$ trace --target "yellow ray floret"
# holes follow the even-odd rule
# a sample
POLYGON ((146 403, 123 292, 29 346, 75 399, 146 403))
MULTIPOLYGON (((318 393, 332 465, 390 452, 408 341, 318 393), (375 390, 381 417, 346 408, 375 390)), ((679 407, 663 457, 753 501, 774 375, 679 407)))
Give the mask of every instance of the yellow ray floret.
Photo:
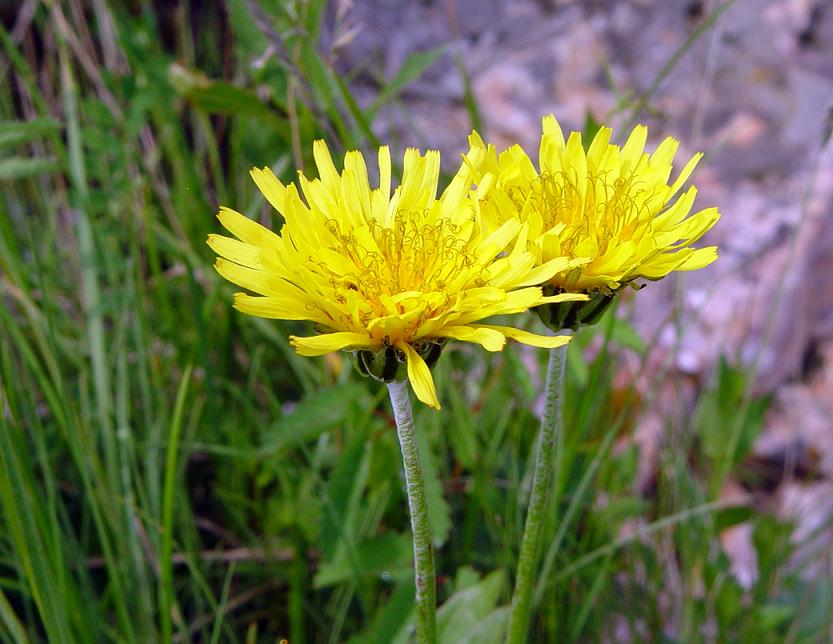
MULTIPOLYGON (((418 349, 451 338, 479 344, 491 352, 501 350, 507 337, 536 346, 558 346, 568 338, 540 336, 513 328, 476 323, 490 316, 520 312, 548 301, 538 284, 579 263, 553 255, 543 264, 528 247, 529 225, 513 219, 493 226, 482 226, 472 194, 474 170, 465 163, 438 199, 437 190, 440 167, 439 153, 431 151, 423 155, 412 149, 405 151, 402 182, 391 194, 391 160, 387 146, 378 149, 379 187, 371 188, 363 154, 348 151, 339 174, 324 141, 314 143, 314 156, 320 178, 311 180, 299 173, 299 186, 282 184, 268 168, 252 170, 252 177, 268 201, 285 219, 279 235, 229 208, 222 208, 218 216, 223 226, 237 238, 209 235, 208 244, 219 255, 215 267, 223 277, 254 294, 237 293, 234 306, 243 312, 260 317, 314 322, 320 334, 308 337, 291 337, 291 344, 301 355, 314 356, 336 351, 395 351, 407 365, 407 375, 419 399, 432 407, 440 408, 430 371, 418 349)), ((584 295, 564 294, 554 297, 563 301, 585 299, 584 295)))
POLYGON ((668 184, 679 142, 669 137, 662 141, 652 155, 644 151, 648 130, 639 124, 622 147, 610 144, 611 129, 601 127, 585 152, 580 132, 572 132, 566 140, 554 115, 543 118, 538 168, 517 144, 498 155, 493 145, 486 145, 476 132, 469 137, 470 149, 464 160, 476 177, 482 222, 494 228, 513 220, 527 226, 530 244, 540 264, 559 258, 574 261, 547 281, 556 291, 585 292, 597 291, 612 292, 636 278, 659 279, 675 270, 694 270, 705 266, 717 259, 717 247, 691 248, 720 218, 717 208, 706 208, 689 216, 697 192, 693 186, 678 194, 702 156, 698 154, 688 161, 672 183, 668 184))

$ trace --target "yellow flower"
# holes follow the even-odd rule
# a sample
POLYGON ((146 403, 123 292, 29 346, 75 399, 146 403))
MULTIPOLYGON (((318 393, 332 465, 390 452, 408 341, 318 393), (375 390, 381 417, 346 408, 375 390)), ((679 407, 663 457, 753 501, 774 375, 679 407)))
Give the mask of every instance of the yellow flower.
MULTIPOLYGON (((449 338, 476 343, 493 352, 502 349, 507 337, 535 346, 552 347, 563 345, 565 337, 540 336, 515 328, 475 323, 490 316, 521 312, 543 303, 579 299, 577 295, 544 296, 538 285, 571 265, 563 256, 541 263, 527 248, 527 226, 514 218, 487 230, 481 228, 474 205, 469 199, 473 177, 471 167, 463 166, 440 197, 436 198, 440 166, 439 152, 430 151, 423 156, 411 148, 405 153, 402 184, 391 194, 391 162, 388 147, 378 149, 379 188, 371 189, 363 155, 356 151, 346 153, 343 172, 337 172, 325 142, 314 143, 314 155, 320 178, 309 180, 300 172, 298 178, 303 198, 294 184, 283 185, 268 168, 252 170, 252 177, 264 196, 285 218, 279 235, 230 209, 222 207, 218 216, 223 226, 237 238, 209 235, 208 244, 220 256, 214 266, 224 278, 258 295, 237 293, 234 306, 244 313, 267 318, 313 321, 320 335, 289 338, 299 354, 312 357, 339 350, 356 351, 366 372, 375 355, 406 365, 408 377, 419 399, 435 408, 440 408, 426 357, 436 360, 440 344, 449 338)), ((389 380, 400 375, 386 367, 377 375, 389 380)))
POLYGON ((538 170, 517 144, 498 155, 493 145, 486 146, 477 132, 472 133, 466 162, 475 173, 483 220, 494 228, 515 219, 528 225, 531 246, 541 262, 565 255, 586 262, 562 270, 547 282, 551 290, 610 295, 625 284, 639 278, 658 280, 674 270, 692 270, 704 267, 717 259, 717 247, 691 248, 719 219, 718 208, 706 208, 688 217, 698 190, 692 186, 675 199, 703 154, 693 156, 669 186, 669 179, 679 142, 670 137, 663 140, 652 155, 644 152, 647 134, 646 126, 637 125, 622 148, 610 144, 611 129, 601 127, 585 153, 580 132, 572 132, 566 142, 559 125, 553 114, 543 118, 538 170))

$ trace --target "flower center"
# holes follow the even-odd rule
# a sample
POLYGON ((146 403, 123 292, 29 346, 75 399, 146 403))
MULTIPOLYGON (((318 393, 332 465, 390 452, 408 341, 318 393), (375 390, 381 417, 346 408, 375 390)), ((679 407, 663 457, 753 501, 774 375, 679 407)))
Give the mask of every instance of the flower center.
POLYGON ((575 246, 589 238, 594 239, 598 254, 604 254, 612 243, 616 243, 639 236, 651 223, 654 206, 661 195, 658 188, 633 181, 633 176, 620 176, 612 180, 604 173, 589 171, 585 177, 579 177, 573 169, 556 172, 544 172, 526 187, 514 187, 509 190, 509 195, 520 212, 525 206, 541 216, 544 230, 549 230, 560 224, 566 227, 560 237, 562 252, 575 256, 579 250, 575 246))
POLYGON ((462 228, 445 218, 428 223, 424 213, 415 214, 399 212, 389 228, 375 221, 368 222, 365 235, 350 232, 344 234, 335 220, 328 222, 329 230, 338 243, 334 250, 352 262, 357 270, 353 273, 336 276, 343 281, 348 281, 368 296, 393 295, 408 291, 432 292, 445 290, 448 278, 473 268, 476 260, 468 248, 468 238, 461 236, 462 228))
POLYGON ((327 221, 327 228, 335 242, 330 248, 347 261, 340 266, 319 265, 326 272, 336 300, 350 312, 348 316, 365 327, 373 320, 390 316, 402 316, 402 332, 413 331, 424 320, 440 314, 461 290, 482 285, 483 267, 478 263, 470 242, 471 233, 448 219, 430 219, 427 212, 399 211, 388 226, 373 220, 360 230, 346 230, 335 220, 327 221))

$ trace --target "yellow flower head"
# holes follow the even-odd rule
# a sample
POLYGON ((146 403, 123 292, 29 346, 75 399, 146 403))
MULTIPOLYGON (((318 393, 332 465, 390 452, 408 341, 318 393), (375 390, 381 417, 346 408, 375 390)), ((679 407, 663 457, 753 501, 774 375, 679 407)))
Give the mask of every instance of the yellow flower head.
MULTIPOLYGON (((527 226, 514 218, 487 230, 481 226, 469 197, 473 178, 472 169, 464 165, 440 197, 436 198, 440 166, 439 152, 430 151, 423 156, 411 148, 405 153, 402 184, 391 194, 391 162, 388 147, 378 149, 379 188, 371 189, 363 155, 356 151, 346 153, 343 172, 337 172, 325 142, 314 143, 314 155, 320 178, 309 180, 300 172, 298 178, 303 198, 294 184, 283 185, 268 168, 252 170, 252 177, 264 196, 283 216, 285 223, 279 235, 230 209, 222 207, 218 216, 223 226, 237 238, 209 235, 208 244, 220 256, 214 266, 224 278, 258 295, 237 293, 234 307, 245 313, 267 318, 313 321, 320 335, 289 338, 299 354, 312 357, 343 349, 358 352, 366 371, 375 354, 406 364, 408 377, 419 399, 435 408, 440 408, 427 360, 436 360, 440 344, 449 338, 477 343, 491 351, 501 350, 507 337, 537 346, 552 347, 564 344, 566 338, 541 336, 513 328, 475 323, 490 316, 521 312, 543 303, 587 298, 570 294, 545 297, 538 285, 571 265, 563 256, 542 263, 527 248, 527 226)), ((384 370, 376 376, 394 380, 397 371, 384 370)))
POLYGON ((566 142, 555 116, 544 116, 537 168, 517 144, 498 155, 493 145, 486 146, 476 131, 470 137, 466 163, 474 170, 484 219, 493 227, 516 219, 528 225, 531 244, 541 263, 562 255, 585 263, 558 272, 548 283, 552 290, 610 295, 625 284, 640 277, 656 281, 674 270, 692 270, 704 267, 717 259, 717 247, 691 248, 719 219, 718 208, 707 208, 689 216, 697 191, 693 186, 674 199, 702 156, 697 153, 668 185, 678 144, 671 136, 663 140, 652 155, 644 151, 647 134, 646 126, 636 125, 623 147, 610 144, 611 129, 601 127, 585 153, 580 132, 572 132, 566 142))

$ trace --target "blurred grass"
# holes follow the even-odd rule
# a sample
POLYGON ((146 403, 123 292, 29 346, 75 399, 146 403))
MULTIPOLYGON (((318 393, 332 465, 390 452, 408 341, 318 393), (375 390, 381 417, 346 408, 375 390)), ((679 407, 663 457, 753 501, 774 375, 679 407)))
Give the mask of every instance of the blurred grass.
MULTIPOLYGON (((0 62, 0 395, 0 639, 5 641, 96 642, 207 641, 406 642, 412 615, 409 533, 397 448, 383 388, 355 376, 346 358, 303 360, 290 351, 286 336, 303 325, 242 318, 230 308, 232 289, 215 276, 204 237, 215 230, 217 204, 231 204, 273 228, 281 225, 248 178, 249 167, 267 165, 288 182, 298 167, 313 173, 310 141, 322 136, 339 149, 377 146, 373 125, 380 112, 397 104, 402 89, 440 59, 461 77, 472 124, 481 118, 463 59, 442 49, 413 53, 390 80, 375 69, 342 71, 332 45, 340 34, 335 8, 324 1, 193 3, 106 3, 101 0, 25 1, 0 32, 5 57, 0 62), (353 94, 348 79, 362 70, 381 81, 375 101, 365 107, 353 94), (337 30, 324 39, 324 23, 337 30)), ((749 475, 745 461, 768 401, 750 401, 748 376, 723 362, 689 414, 665 420, 668 440, 647 490, 636 489, 640 454, 629 436, 644 400, 614 379, 615 367, 626 354, 647 369, 649 350, 622 316, 610 315, 595 329, 580 333, 569 353, 567 428, 558 448, 557 496, 542 563, 534 641, 598 641, 627 631, 634 639, 774 641, 824 641, 831 625, 833 583, 823 574, 807 585, 800 574, 814 559, 791 542, 792 526, 760 511, 752 493, 737 502, 723 498, 725 481, 749 475), (741 524, 751 528, 760 574, 748 589, 737 583, 719 538, 723 530, 741 524)), ((496 356, 452 345, 436 369, 444 412, 417 409, 438 558, 443 641, 500 642, 522 526, 525 494, 537 425, 534 406, 543 354, 509 349, 496 356)), ((622 112, 645 108, 668 66, 647 93, 621 102, 622 112)), ((657 393, 666 374, 653 374, 657 393)))

